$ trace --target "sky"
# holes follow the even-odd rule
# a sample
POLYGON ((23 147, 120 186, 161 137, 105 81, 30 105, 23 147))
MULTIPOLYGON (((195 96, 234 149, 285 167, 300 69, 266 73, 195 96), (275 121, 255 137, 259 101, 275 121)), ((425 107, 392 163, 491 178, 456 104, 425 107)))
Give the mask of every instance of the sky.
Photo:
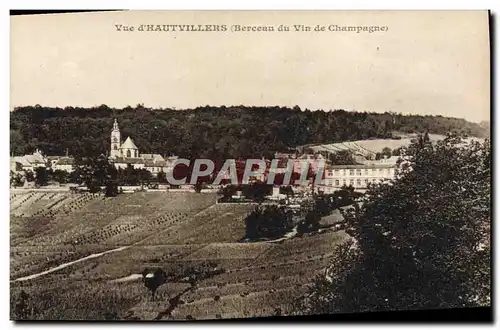
POLYGON ((39 104, 43 106, 95 106, 103 104, 113 107, 134 106, 142 102, 145 106, 181 109, 207 105, 299 106, 303 109, 347 110, 439 115, 462 118, 476 122, 490 119, 490 85, 488 13, 483 11, 334 12, 330 11, 286 12, 185 11, 181 12, 151 11, 34 15, 11 18, 11 110, 17 106, 39 104), (228 31, 178 32, 136 31, 141 24, 206 24, 225 25, 228 31), (329 25, 348 26, 384 26, 386 31, 372 32, 328 32, 329 25), (233 32, 233 25, 248 26, 273 26, 275 31, 233 32), (313 31, 295 32, 293 25, 310 26, 313 31), (116 24, 135 27, 134 31, 117 31, 116 24), (289 27, 290 31, 276 31, 280 25, 289 27), (314 31, 315 26, 325 27, 326 31, 314 31))

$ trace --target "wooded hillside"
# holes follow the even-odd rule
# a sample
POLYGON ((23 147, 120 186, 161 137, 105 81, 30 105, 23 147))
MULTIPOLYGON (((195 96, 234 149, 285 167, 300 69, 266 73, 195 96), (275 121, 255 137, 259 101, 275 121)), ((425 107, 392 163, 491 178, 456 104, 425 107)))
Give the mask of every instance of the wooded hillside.
POLYGON ((226 157, 271 156, 274 151, 280 151, 306 144, 327 143, 374 138, 386 138, 391 136, 393 131, 408 132, 425 132, 443 134, 450 131, 457 131, 480 137, 485 135, 483 126, 460 119, 437 116, 410 116, 393 113, 369 113, 338 110, 327 112, 320 110, 316 111, 302 110, 297 106, 293 108, 277 107, 248 107, 244 106, 220 107, 207 106, 184 110, 160 109, 152 109, 139 105, 122 109, 113 109, 103 105, 92 108, 52 108, 38 106, 18 107, 11 113, 10 124, 11 152, 16 155, 31 152, 38 147, 47 155, 64 155, 67 149, 70 155, 90 156, 109 151, 110 133, 114 117, 118 120, 123 139, 131 135, 141 153, 159 153, 163 155, 174 154, 183 157, 226 157))

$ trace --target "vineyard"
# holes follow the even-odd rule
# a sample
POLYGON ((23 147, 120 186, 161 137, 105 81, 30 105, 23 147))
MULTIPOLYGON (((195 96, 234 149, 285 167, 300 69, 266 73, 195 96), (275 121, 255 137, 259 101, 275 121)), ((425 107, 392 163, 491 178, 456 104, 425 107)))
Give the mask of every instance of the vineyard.
POLYGON ((32 299, 34 319, 99 319, 112 318, 145 320, 158 319, 168 320, 205 319, 268 316, 287 312, 296 297, 307 289, 307 285, 327 267, 334 246, 348 238, 344 232, 326 231, 317 235, 291 239, 278 242, 240 243, 245 231, 244 219, 255 206, 250 204, 215 204, 215 196, 211 194, 159 192, 138 192, 112 198, 84 194, 85 198, 67 195, 52 197, 30 193, 11 197, 11 210, 20 212, 11 214, 11 295, 13 300, 23 289, 32 299), (161 267, 169 275, 169 281, 159 288, 154 302, 142 282, 140 274, 146 267, 161 267), (200 279, 194 287, 184 278, 189 269, 208 262, 218 266, 219 273, 200 279), (65 205, 72 206, 64 212, 36 217, 32 212, 43 212, 44 200, 46 206, 67 198, 65 205), (31 202, 35 208, 24 206, 24 212, 19 209, 23 200, 25 205, 31 202), (14 281, 20 277, 45 272, 41 275, 14 281), (123 248, 103 255, 98 254, 118 247, 123 248), (95 253, 95 258, 86 258, 95 253))
MULTIPOLYGON (((412 140, 416 138, 416 134, 405 134, 399 139, 373 139, 324 144, 315 145, 308 147, 317 152, 323 152, 334 153, 345 150, 350 151, 354 154, 358 155, 367 156, 374 155, 378 152, 382 152, 384 148, 389 148, 393 150, 403 147, 406 147, 410 145, 412 140)), ((433 134, 429 134, 430 140, 434 142, 444 139, 445 135, 433 134)), ((482 141, 482 138, 470 137, 465 140, 471 140, 482 141)))

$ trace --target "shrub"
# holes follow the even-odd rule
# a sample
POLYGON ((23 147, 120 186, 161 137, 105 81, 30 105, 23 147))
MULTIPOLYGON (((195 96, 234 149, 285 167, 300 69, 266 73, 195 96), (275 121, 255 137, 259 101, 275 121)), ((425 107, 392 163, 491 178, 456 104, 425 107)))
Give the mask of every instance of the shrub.
POLYGON ((267 239, 275 239, 281 237, 292 228, 292 214, 288 211, 285 208, 273 205, 274 206, 259 206, 245 218, 245 238, 252 240, 267 239))

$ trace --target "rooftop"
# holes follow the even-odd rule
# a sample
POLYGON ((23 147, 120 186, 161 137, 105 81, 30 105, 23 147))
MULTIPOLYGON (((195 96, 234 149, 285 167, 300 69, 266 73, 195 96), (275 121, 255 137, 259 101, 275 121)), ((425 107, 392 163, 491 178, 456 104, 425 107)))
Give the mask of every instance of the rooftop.
POLYGON ((134 144, 133 140, 129 137, 127 137, 127 138, 123 144, 121 146, 122 149, 138 149, 136 145, 134 144))
POLYGON ((114 163, 125 164, 144 164, 145 167, 162 167, 167 166, 167 162, 164 160, 139 157, 140 158, 115 157, 113 160, 114 163))
POLYGON ((57 160, 56 165, 73 165, 74 163, 74 159, 71 157, 61 157, 57 160))
POLYGON ((145 159, 150 159, 158 161, 159 160, 164 160, 164 158, 159 154, 141 154, 141 157, 145 159))
POLYGON ((114 164, 115 163, 128 164, 144 164, 145 162, 145 160, 141 158, 133 158, 121 157, 117 157, 113 159, 114 164))
POLYGON ((370 163, 351 165, 332 165, 326 166, 326 170, 333 169, 362 169, 381 168, 394 168, 397 166, 396 163, 392 163, 386 162, 388 163, 380 162, 374 163, 376 162, 372 163, 370 163))

